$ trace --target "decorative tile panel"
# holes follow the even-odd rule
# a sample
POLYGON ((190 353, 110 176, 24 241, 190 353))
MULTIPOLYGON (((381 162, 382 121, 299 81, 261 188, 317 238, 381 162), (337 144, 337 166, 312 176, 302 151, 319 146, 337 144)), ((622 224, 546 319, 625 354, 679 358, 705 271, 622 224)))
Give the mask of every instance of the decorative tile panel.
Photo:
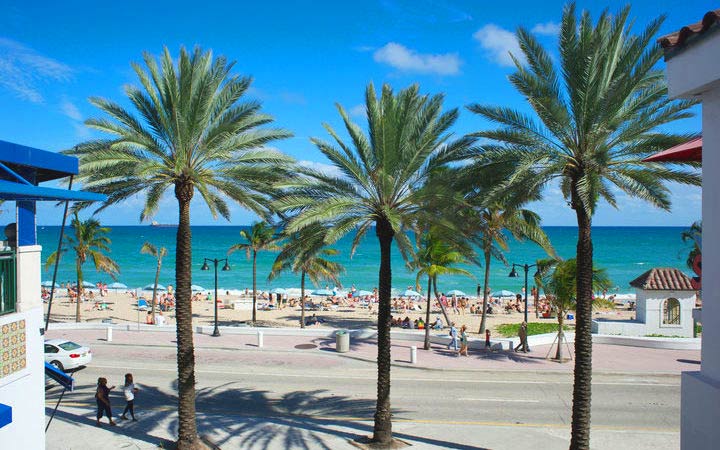
POLYGON ((3 378, 21 370, 26 367, 26 324, 25 319, 0 325, 0 378, 3 378))

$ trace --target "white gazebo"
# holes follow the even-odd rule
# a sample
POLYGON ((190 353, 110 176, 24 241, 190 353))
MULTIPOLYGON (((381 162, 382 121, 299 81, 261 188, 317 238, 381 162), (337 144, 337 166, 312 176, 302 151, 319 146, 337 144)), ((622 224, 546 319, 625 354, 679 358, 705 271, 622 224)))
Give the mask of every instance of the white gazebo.
POLYGON ((720 226, 720 176, 720 82, 720 9, 706 12, 700 22, 685 27, 660 39, 665 54, 669 95, 674 98, 699 100, 702 104, 702 130, 703 138, 702 161, 704 176, 702 190, 702 217, 705 233, 702 244, 703 272, 702 351, 700 372, 683 372, 681 386, 681 448, 685 450, 717 449, 720 442, 720 327, 720 279, 717 275, 720 264, 720 236, 716 231, 720 226))
POLYGON ((636 320, 643 323, 645 335, 693 337, 693 325, 692 311, 695 306, 696 291, 692 287, 690 278, 679 270, 675 268, 655 268, 646 272, 631 282, 630 285, 636 289, 636 320))

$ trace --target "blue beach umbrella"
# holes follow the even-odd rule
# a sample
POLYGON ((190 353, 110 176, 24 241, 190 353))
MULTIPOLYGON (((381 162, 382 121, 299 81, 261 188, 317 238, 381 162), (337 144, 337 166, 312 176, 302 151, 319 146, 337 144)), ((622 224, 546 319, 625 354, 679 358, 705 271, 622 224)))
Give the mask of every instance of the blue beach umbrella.
POLYGON ((492 297, 504 298, 505 297, 514 297, 517 295, 513 292, 508 290, 499 290, 501 291, 496 291, 492 293, 491 294, 492 297))
POLYGON ((82 285, 86 288, 95 288, 96 286, 96 285, 92 283, 87 281, 83 281, 82 285))
POLYGON ((129 288, 124 284, 119 282, 115 282, 108 285, 109 290, 110 289, 125 289, 129 288))
POLYGON ((203 287, 198 285, 191 285, 191 291, 196 292, 205 291, 207 290, 203 287))
MULTIPOLYGON (((41 284, 42 287, 52 287, 52 281, 43 281, 41 284)), ((55 287, 58 288, 60 288, 60 285, 57 283, 55 283, 55 287)))
POLYGON ((445 294, 452 296, 452 295, 459 296, 466 296, 466 294, 462 291, 456 289, 454 290, 449 291, 445 294))
POLYGON ((331 296, 335 295, 333 291, 326 289, 318 289, 320 290, 316 290, 312 291, 311 295, 320 296, 331 296))
POLYGON ((415 291, 408 289, 403 292, 401 296, 406 297, 421 297, 421 294, 415 291))
MULTIPOLYGON (((148 291, 152 291, 154 288, 154 284, 149 284, 144 287, 143 286, 143 290, 148 291)), ((157 290, 160 291, 165 291, 167 290, 166 287, 160 284, 157 285, 157 290)))
POLYGON ((354 296, 361 297, 366 296, 373 295, 373 292, 365 290, 359 290, 354 293, 354 296))
POLYGON ((270 293, 275 294, 286 294, 287 292, 287 290, 283 288, 279 288, 273 288, 270 292, 270 293))

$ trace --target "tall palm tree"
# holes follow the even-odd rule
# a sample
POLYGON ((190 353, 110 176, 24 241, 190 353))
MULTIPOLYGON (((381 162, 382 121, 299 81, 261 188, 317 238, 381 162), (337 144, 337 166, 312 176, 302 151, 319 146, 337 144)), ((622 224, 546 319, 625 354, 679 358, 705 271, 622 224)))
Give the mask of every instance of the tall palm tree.
POLYGON ((328 125, 324 126, 337 145, 312 138, 318 148, 340 171, 340 177, 305 169, 304 175, 286 186, 292 189, 275 202, 280 210, 298 213, 288 222, 287 229, 292 233, 312 224, 321 223, 329 227, 325 241, 331 243, 354 230, 353 252, 362 237, 373 228, 380 245, 377 379, 377 401, 372 441, 385 445, 393 441, 390 405, 390 311, 392 273, 390 255, 392 243, 396 241, 402 254, 408 259, 413 249, 406 231, 420 221, 431 224, 440 220, 421 206, 431 197, 442 192, 424 184, 432 172, 468 149, 474 140, 468 137, 453 141, 449 129, 458 117, 456 108, 442 113, 443 95, 421 96, 416 85, 395 94, 389 85, 384 85, 379 99, 371 83, 366 90, 367 135, 351 120, 342 105, 337 107, 352 143, 348 144, 328 125))
POLYGON ((484 259, 483 303, 483 307, 479 331, 480 335, 485 332, 489 290, 489 282, 491 259, 494 258, 506 264, 508 263, 503 253, 509 250, 507 231, 516 239, 520 241, 527 239, 536 243, 551 255, 556 255, 549 239, 541 227, 539 215, 529 210, 510 206, 506 206, 501 203, 496 203, 488 207, 479 206, 475 211, 481 219, 475 222, 478 226, 478 238, 484 259))
MULTIPOLYGON (((104 253, 110 253, 111 238, 109 238, 110 228, 101 226, 98 220, 93 218, 85 220, 80 219, 76 211, 71 222, 73 233, 64 235, 67 246, 59 251, 66 252, 68 248, 73 250, 76 256, 75 263, 76 267, 77 283, 76 322, 80 322, 82 297, 84 289, 83 284, 84 279, 83 266, 89 258, 93 263, 96 271, 107 273, 114 281, 119 273, 119 267, 117 263, 104 253)), ((53 265, 58 257, 58 252, 54 251, 48 258, 45 264, 46 269, 53 265)))
POLYGON ((692 224, 690 228, 682 231, 681 234, 681 238, 684 243, 690 242, 692 244, 692 248, 688 254, 686 261, 686 265, 691 269, 694 270, 695 266, 695 260, 698 255, 701 255, 702 250, 701 246, 702 240, 702 221, 697 221, 692 224))
POLYGON ((146 241, 142 246, 140 252, 144 254, 148 254, 156 259, 156 273, 154 283, 151 310, 152 318, 152 322, 155 323, 155 313, 157 298, 157 290, 162 263, 163 258, 167 255, 167 248, 163 247, 158 248, 153 244, 146 241))
POLYGON ((699 185, 701 179, 696 172, 645 162, 644 158, 659 150, 670 147, 690 137, 670 133, 662 126, 692 115, 688 110, 693 102, 668 100, 663 71, 656 66, 663 53, 652 41, 662 22, 662 18, 654 20, 639 34, 632 34, 628 20, 629 8, 623 8, 615 17, 604 11, 594 24, 589 12, 583 12, 578 20, 575 6, 572 2, 564 8, 559 38, 559 69, 550 55, 527 29, 518 28, 517 38, 527 66, 516 58, 516 71, 510 77, 510 81, 529 104, 535 114, 526 114, 509 108, 474 104, 467 108, 500 127, 474 134, 491 141, 482 151, 489 161, 517 161, 517 170, 494 190, 498 193, 520 183, 540 188, 557 179, 563 196, 575 213, 579 231, 577 247, 577 305, 571 449, 589 449, 592 361, 591 313, 592 280, 592 217, 600 198, 615 207, 617 190, 647 201, 663 209, 671 207, 665 181, 699 185))
MULTIPOLYGON (((474 278, 470 272, 464 269, 452 266, 460 264, 468 264, 474 257, 474 253, 469 245, 455 242, 450 236, 444 236, 436 229, 432 229, 423 235, 415 260, 411 263, 411 267, 418 270, 416 277, 416 286, 420 288, 420 280, 423 276, 427 276, 428 282, 427 293, 425 338, 424 345, 425 350, 430 350, 430 328, 431 292, 435 292, 437 299, 437 280, 440 275, 461 275, 474 278)), ((441 309, 445 317, 446 323, 451 323, 441 302, 440 305, 441 309)))
MULTIPOLYGON (((562 344, 564 337, 564 321, 567 313, 576 309, 577 269, 576 258, 566 260, 554 259, 547 259, 538 261, 538 274, 535 280, 538 287, 544 289, 547 297, 557 316, 558 324, 557 346, 555 359, 559 361, 563 360, 562 351, 562 344)), ((600 290, 609 288, 612 284, 604 269, 593 267, 592 282, 593 290, 600 290)))
POLYGON ((288 132, 263 126, 272 123, 272 117, 261 112, 261 103, 245 100, 244 96, 251 84, 251 78, 231 74, 233 63, 197 48, 191 53, 182 47, 176 61, 166 47, 159 59, 144 53, 144 66, 132 64, 141 87, 129 86, 124 89, 132 110, 100 97, 89 100, 108 117, 86 120, 86 125, 112 135, 108 138, 86 142, 67 152, 79 158, 81 180, 87 190, 108 194, 108 199, 101 209, 141 193, 145 193, 145 204, 140 215, 141 222, 155 213, 165 192, 170 188, 177 202, 179 220, 175 251, 178 388, 178 449, 195 449, 198 445, 195 411, 195 365, 192 323, 191 286, 192 260, 190 217, 191 200, 197 192, 214 217, 229 218, 230 212, 225 199, 230 199, 261 215, 267 214, 268 195, 273 184, 284 177, 289 158, 264 146, 269 143, 290 136, 288 132))
POLYGON ((325 228, 319 225, 313 225, 291 235, 284 245, 274 263, 268 280, 273 280, 283 272, 288 270, 301 276, 301 313, 300 324, 301 328, 305 328, 305 286, 306 276, 317 287, 323 281, 330 281, 336 285, 340 285, 339 275, 345 273, 345 268, 339 263, 326 258, 338 255, 340 251, 327 247, 324 241, 326 232, 325 228))
POLYGON ((228 255, 238 250, 245 250, 247 258, 252 258, 252 278, 253 300, 252 321, 254 325, 256 321, 256 300, 257 302, 256 267, 257 253, 260 251, 276 251, 280 249, 278 243, 281 239, 276 233, 274 227, 263 221, 253 223, 249 232, 245 230, 240 230, 240 235, 246 241, 241 243, 235 244, 228 249, 228 255))

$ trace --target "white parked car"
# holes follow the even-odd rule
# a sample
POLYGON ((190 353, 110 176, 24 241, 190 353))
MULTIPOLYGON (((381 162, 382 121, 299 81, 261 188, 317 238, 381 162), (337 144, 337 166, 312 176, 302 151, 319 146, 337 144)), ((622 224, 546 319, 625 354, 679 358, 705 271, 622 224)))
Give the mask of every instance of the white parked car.
POLYGON ((64 371, 77 368, 89 364, 92 359, 92 354, 90 348, 65 339, 51 339, 45 341, 44 349, 45 355, 45 361, 64 371))

